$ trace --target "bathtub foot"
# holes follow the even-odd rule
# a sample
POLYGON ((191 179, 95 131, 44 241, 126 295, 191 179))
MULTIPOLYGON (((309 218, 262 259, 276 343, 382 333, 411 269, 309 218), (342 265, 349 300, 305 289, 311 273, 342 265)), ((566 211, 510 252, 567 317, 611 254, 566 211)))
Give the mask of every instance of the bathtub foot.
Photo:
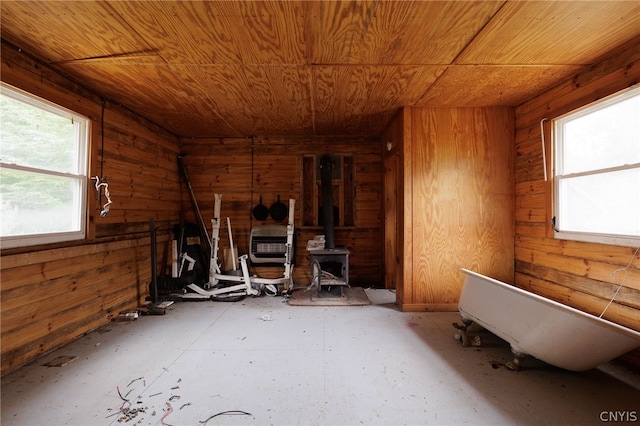
POLYGON ((474 336, 471 340, 466 332, 467 328, 474 322, 463 318, 462 321, 462 325, 455 323, 451 324, 459 331, 452 337, 460 342, 463 347, 474 346, 481 346, 481 340, 479 336, 474 336))
POLYGON ((461 325, 457 323, 452 323, 452 326, 458 330, 461 331, 466 332, 467 328, 472 324, 473 324, 473 321, 468 319, 462 318, 461 321, 462 321, 462 325, 461 325))
POLYGON ((527 356, 528 355, 511 348, 511 350, 514 356, 514 359, 505 363, 506 367, 513 371, 520 371, 522 363, 522 362, 527 356))

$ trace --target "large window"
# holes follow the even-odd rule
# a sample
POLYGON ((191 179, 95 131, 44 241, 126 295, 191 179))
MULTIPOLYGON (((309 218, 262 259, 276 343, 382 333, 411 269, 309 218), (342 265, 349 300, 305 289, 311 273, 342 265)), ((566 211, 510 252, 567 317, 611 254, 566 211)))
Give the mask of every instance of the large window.
POLYGON ((15 247, 79 239, 85 238, 88 133, 89 123, 87 118, 3 84, 0 87, 0 206, 1 210, 0 235, 2 248, 15 247))
POLYGON ((554 192, 555 210, 555 234, 557 238, 578 240, 630 246, 640 246, 640 85, 594 103, 565 115, 554 120, 555 166, 554 192))

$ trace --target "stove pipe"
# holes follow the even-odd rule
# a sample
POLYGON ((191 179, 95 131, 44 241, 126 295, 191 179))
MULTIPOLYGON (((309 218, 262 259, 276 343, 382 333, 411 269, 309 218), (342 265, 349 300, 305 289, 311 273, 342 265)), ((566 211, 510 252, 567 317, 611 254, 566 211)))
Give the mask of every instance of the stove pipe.
POLYGON ((335 249, 334 234, 334 214, 332 190, 332 179, 334 164, 329 153, 322 156, 320 161, 322 198, 323 206, 322 211, 325 239, 325 249, 335 249))

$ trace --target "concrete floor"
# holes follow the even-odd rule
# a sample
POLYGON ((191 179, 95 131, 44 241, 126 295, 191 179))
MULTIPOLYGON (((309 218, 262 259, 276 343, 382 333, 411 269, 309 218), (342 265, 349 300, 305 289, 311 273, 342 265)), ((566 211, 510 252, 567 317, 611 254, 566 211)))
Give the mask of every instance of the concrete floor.
POLYGON ((286 305, 281 297, 248 298, 239 302, 187 302, 173 304, 165 316, 147 316, 132 322, 114 322, 2 378, 1 425, 214 425, 218 424, 284 425, 409 425, 598 424, 611 419, 609 412, 624 412, 629 420, 640 418, 640 375, 612 362, 586 373, 567 372, 529 358, 520 372, 509 371, 501 364, 511 359, 508 345, 486 332, 481 332, 485 346, 464 348, 451 337, 455 331, 451 324, 460 318, 454 313, 402 313, 396 308, 392 291, 371 289, 366 292, 374 304, 362 307, 299 307, 286 305), (79 356, 64 367, 46 367, 41 365, 61 355, 79 356), (123 402, 117 389, 128 401, 123 408, 140 410, 131 420, 121 422, 123 402))

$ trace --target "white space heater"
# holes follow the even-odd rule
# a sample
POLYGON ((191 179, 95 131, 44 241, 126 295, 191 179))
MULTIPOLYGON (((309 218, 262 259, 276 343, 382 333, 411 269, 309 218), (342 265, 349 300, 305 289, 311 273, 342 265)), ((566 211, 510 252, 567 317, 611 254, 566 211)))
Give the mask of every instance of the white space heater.
POLYGON ((281 265, 285 263, 287 236, 287 226, 281 225, 266 225, 252 228, 250 235, 250 261, 254 264, 279 264, 281 265))

